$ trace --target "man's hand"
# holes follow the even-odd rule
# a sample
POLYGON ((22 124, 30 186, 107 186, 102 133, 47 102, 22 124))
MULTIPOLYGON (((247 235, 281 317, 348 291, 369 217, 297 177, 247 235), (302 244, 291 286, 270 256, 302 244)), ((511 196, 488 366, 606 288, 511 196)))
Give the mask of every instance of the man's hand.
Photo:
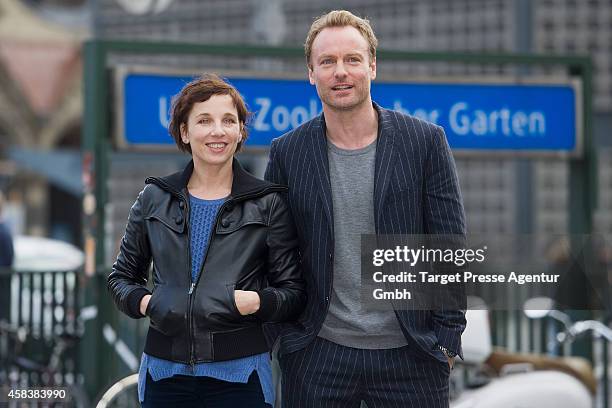
POLYGON ((454 366, 455 361, 455 357, 448 357, 447 355, 447 359, 449 366, 449 368, 452 370, 454 366))
POLYGON ((139 308, 140 309, 140 313, 144 316, 147 314, 145 313, 151 297, 151 295, 147 294, 142 297, 139 308))
POLYGON ((250 291, 234 290, 235 302, 238 310, 241 315, 247 315, 252 314, 258 311, 260 306, 260 299, 258 294, 254 291, 250 291))

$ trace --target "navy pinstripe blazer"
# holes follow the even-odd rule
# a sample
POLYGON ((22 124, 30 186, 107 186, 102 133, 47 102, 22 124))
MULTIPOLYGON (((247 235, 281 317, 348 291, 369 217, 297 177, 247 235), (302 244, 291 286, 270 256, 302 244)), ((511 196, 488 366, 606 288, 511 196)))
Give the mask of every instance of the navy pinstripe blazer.
MULTIPOLYGON (((465 217, 454 160, 442 128, 417 118, 382 108, 374 103, 379 120, 375 165, 374 198, 375 226, 377 234, 466 234, 465 217)), ((330 300, 333 270, 332 256, 334 248, 332 196, 330 183, 324 115, 323 114, 272 141, 269 161, 265 176, 266 180, 289 186, 288 201, 298 231, 303 271, 307 283, 308 303, 298 322, 270 328, 270 340, 280 335, 280 353, 285 354, 304 348, 318 333, 326 316, 330 300)), ((409 345, 418 347, 442 361, 446 359, 435 347, 437 343, 461 355, 461 336, 466 324, 464 311, 415 311, 397 310, 396 314, 409 345)))

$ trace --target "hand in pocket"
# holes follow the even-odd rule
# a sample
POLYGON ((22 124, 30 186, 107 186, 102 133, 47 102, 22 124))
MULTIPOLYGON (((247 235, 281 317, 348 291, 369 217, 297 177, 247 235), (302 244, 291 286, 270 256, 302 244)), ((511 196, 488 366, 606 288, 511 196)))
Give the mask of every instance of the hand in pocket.
POLYGON ((140 309, 140 313, 144 316, 146 316, 146 313, 148 305, 152 296, 148 294, 146 295, 144 295, 141 299, 139 309, 140 309))
POLYGON ((235 302, 238 312, 242 315, 247 315, 252 314, 258 311, 260 306, 260 300, 259 296, 257 292, 251 291, 235 290, 234 293, 235 302))

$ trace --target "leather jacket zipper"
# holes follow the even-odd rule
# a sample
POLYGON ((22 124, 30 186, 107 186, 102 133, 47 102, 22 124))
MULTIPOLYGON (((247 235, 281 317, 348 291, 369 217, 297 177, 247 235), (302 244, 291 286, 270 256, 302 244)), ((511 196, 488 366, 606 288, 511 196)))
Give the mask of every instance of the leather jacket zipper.
POLYGON ((216 216, 206 249, 205 257, 202 262, 200 273, 194 283, 191 278, 191 272, 192 258, 190 240, 190 207, 188 198, 185 194, 177 192, 169 187, 167 183, 157 178, 147 178, 146 182, 155 184, 167 191, 176 196, 185 203, 185 219, 188 241, 187 248, 189 281, 190 285, 187 292, 189 298, 188 303, 187 321, 188 325, 189 364, 194 372, 196 363, 195 354, 195 331, 193 323, 193 298, 197 289, 197 285, 204 271, 204 267, 208 254, 208 250, 212 242, 218 221, 226 206, 230 202, 234 203, 241 200, 260 197, 275 191, 287 191, 286 187, 275 186, 266 188, 254 193, 247 193, 233 197, 224 202, 219 209, 216 216))
MULTIPOLYGON (((227 204, 232 199, 229 199, 222 204, 217 212, 213 225, 211 229, 207 245, 205 251, 204 259, 202 261, 198 275, 195 282, 192 281, 189 290, 188 289, 189 301, 188 315, 189 329, 190 363, 193 372, 195 372, 195 331, 193 327, 193 298, 196 287, 204 271, 204 266, 207 258, 214 234, 219 218, 227 204)), ((191 254, 190 256, 190 266, 191 264, 191 254)), ((188 247, 191 247, 190 241, 188 247)), ((190 274, 190 281, 191 279, 191 272, 190 274)), ((190 235, 188 239, 191 239, 190 235)))
MULTIPOLYGON (((196 362, 195 355, 195 331, 193 321, 193 298, 196 287, 204 271, 204 267, 208 253, 220 214, 221 214, 229 200, 226 200, 221 206, 217 212, 209 237, 205 251, 205 255, 203 260, 197 277, 195 281, 191 281, 191 270, 189 273, 191 284, 188 291, 189 298, 188 309, 188 329, 189 337, 188 339, 190 356, 189 363, 192 369, 192 373, 195 373, 195 366, 196 362)), ((188 233, 189 243, 188 241, 190 267, 192 263, 191 254, 190 231, 188 228, 188 233)), ((189 210, 188 205, 187 208, 189 210)))
POLYGON ((188 291, 189 298, 188 313, 188 340, 189 344, 190 356, 189 363, 191 367, 192 373, 195 374, 194 341, 195 336, 192 322, 193 318, 192 306, 193 302, 193 293, 195 286, 195 282, 192 281, 190 287, 188 291))
POLYGON ((188 331, 188 340, 190 352, 190 364, 193 373, 195 370, 195 362, 192 351, 193 347, 192 322, 192 295, 196 284, 192 281, 191 272, 192 258, 190 240, 190 205, 189 200, 184 197, 180 197, 185 203, 185 219, 188 241, 187 245, 188 265, 189 282, 191 282, 190 286, 187 292, 188 296, 188 311, 187 315, 188 331))

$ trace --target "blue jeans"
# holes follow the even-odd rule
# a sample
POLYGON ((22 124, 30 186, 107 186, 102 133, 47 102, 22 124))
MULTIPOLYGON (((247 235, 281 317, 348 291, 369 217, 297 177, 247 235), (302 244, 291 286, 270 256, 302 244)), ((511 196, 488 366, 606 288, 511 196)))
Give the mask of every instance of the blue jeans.
POLYGON ((228 382, 208 377, 185 376, 179 375, 153 382, 151 376, 147 373, 145 398, 142 404, 142 408, 157 408, 177 406, 181 408, 223 408, 238 407, 271 408, 264 401, 264 397, 258 377, 256 372, 252 372, 247 383, 228 382))

